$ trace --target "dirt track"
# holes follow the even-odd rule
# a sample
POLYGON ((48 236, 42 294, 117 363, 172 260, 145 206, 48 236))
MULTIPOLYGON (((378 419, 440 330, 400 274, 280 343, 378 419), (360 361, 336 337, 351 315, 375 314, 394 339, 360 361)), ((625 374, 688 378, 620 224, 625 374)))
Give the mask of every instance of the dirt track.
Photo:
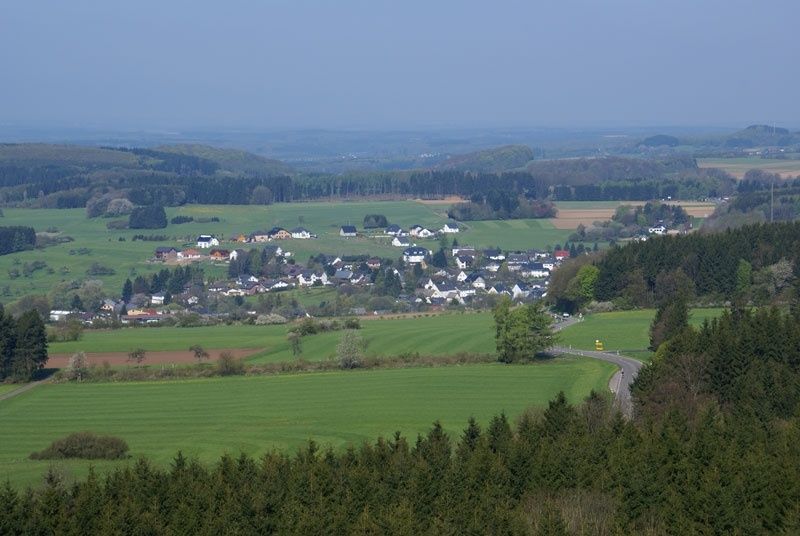
MULTIPOLYGON (((148 351, 142 364, 178 364, 195 363, 196 359, 193 352, 186 350, 180 351, 148 351)), ((108 362, 112 366, 117 366, 129 364, 127 352, 107 352, 103 353, 86 353, 89 364, 100 365, 104 362, 108 362)), ((239 359, 258 353, 262 349, 223 349, 207 350, 209 354, 209 361, 217 360, 222 352, 229 352, 239 359)), ((69 360, 72 354, 50 354, 47 364, 48 368, 66 368, 69 364, 69 360)))

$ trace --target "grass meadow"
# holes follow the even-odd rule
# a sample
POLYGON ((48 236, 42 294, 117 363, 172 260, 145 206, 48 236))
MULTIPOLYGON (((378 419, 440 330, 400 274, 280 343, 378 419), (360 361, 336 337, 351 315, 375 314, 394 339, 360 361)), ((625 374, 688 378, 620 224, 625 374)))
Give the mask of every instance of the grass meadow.
MULTIPOLYGON (((560 345, 578 349, 593 350, 597 339, 602 340, 606 351, 618 351, 622 354, 646 361, 650 359, 652 352, 647 350, 649 343, 649 328, 655 314, 655 309, 599 313, 586 316, 582 321, 567 328, 560 332, 560 345)), ((722 313, 722 309, 717 308, 693 309, 690 314, 690 323, 697 326, 701 324, 706 319, 717 317, 722 313)))
POLYGON ((485 426, 491 416, 503 411, 512 418, 530 406, 541 407, 562 389, 571 401, 577 402, 592 390, 604 391, 615 368, 607 363, 584 358, 567 357, 524 365, 485 364, 454 367, 387 369, 159 382, 146 382, 45 384, 0 404, 4 440, 0 442, 0 481, 8 480, 15 486, 40 484, 42 475, 51 464, 68 478, 83 476, 91 464, 101 471, 126 462, 30 461, 28 455, 73 432, 84 430, 120 436, 128 442, 133 457, 146 456, 159 465, 167 465, 178 450, 205 462, 212 462, 224 453, 257 455, 271 449, 292 452, 311 439, 337 449, 401 431, 411 441, 430 427, 438 418, 451 436, 456 437, 473 415, 485 426))
MULTIPOLYGON (((125 278, 158 270, 164 266, 147 262, 157 246, 185 247, 193 244, 196 236, 202 233, 212 233, 226 240, 239 235, 278 226, 289 228, 302 225, 318 235, 317 240, 291 240, 279 243, 302 261, 315 254, 355 255, 359 254, 398 258, 401 254, 400 248, 391 247, 388 237, 369 236, 346 239, 339 236, 339 226, 350 223, 361 229, 364 215, 373 213, 384 214, 390 222, 407 227, 416 223, 438 229, 446 220, 447 205, 428 205, 412 201, 387 201, 381 202, 293 203, 266 206, 192 205, 167 208, 168 219, 180 214, 197 218, 220 218, 219 222, 207 223, 169 224, 166 229, 146 230, 110 230, 105 227, 110 220, 104 218, 86 219, 84 209, 5 209, 0 225, 29 225, 39 233, 53 227, 63 236, 72 237, 72 242, 0 257, 0 301, 12 301, 25 294, 46 293, 59 282, 93 278, 102 280, 111 293, 117 294, 125 278), (35 271, 30 277, 9 278, 9 270, 15 268, 22 272, 25 265, 35 261, 45 262, 48 268, 35 271), (114 269, 115 275, 89 277, 85 271, 95 262, 114 269), (137 234, 168 236, 167 240, 156 242, 130 240, 137 234)), ((461 244, 479 247, 498 246, 505 249, 541 248, 563 242, 571 231, 555 229, 547 220, 469 222, 457 237, 461 244)), ((206 263, 208 275, 224 276, 226 265, 206 263)), ((438 240, 420 240, 419 244, 435 250, 438 246, 438 240)), ((235 248, 238 244, 223 241, 220 247, 235 248)))
POLYGON ((738 178, 742 178, 749 169, 760 169, 767 172, 773 173, 777 173, 788 179, 800 175, 800 158, 788 159, 766 159, 758 157, 742 157, 738 158, 704 158, 698 159, 698 165, 702 168, 720 168, 738 178))
MULTIPOLYGON (((263 350, 249 360, 254 363, 282 362, 294 360, 286 336, 289 325, 257 326, 236 325, 228 326, 216 326, 192 328, 161 327, 157 328, 129 328, 118 330, 87 330, 80 341, 50 344, 50 353, 73 353, 80 350, 91 353, 128 352, 136 348, 154 351, 188 350, 191 345, 198 344, 207 349, 251 348, 263 350)), ((494 353, 494 328, 490 313, 475 313, 389 319, 364 319, 360 333, 367 343, 366 354, 373 356, 387 356, 417 351, 422 355, 450 355, 461 352, 494 353)), ((341 332, 328 332, 304 337, 302 341, 302 357, 307 360, 321 360, 334 357, 341 332)))

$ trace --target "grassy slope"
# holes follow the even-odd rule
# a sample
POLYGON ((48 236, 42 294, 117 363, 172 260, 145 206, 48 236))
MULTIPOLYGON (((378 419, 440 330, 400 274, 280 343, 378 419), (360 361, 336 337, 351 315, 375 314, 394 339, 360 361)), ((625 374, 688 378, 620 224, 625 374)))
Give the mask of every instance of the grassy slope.
POLYGON ((743 157, 739 158, 706 158, 698 159, 698 163, 699 167, 704 168, 712 167, 722 169, 739 178, 743 177, 746 172, 751 169, 759 169, 773 173, 779 173, 785 176, 791 176, 800 175, 800 159, 788 159, 784 160, 772 159, 763 159, 759 157, 743 157))
MULTIPOLYGON (((116 295, 126 277, 159 269, 163 265, 146 263, 156 246, 169 245, 180 247, 192 244, 198 233, 213 233, 226 238, 278 225, 290 228, 301 224, 320 236, 319 240, 291 240, 280 244, 302 261, 319 252, 341 255, 364 254, 399 259, 402 249, 392 247, 386 237, 345 239, 338 236, 340 224, 352 223, 361 228, 364 215, 371 213, 384 214, 392 222, 407 226, 417 223, 438 229, 446 220, 445 207, 432 207, 409 201, 397 202, 329 203, 280 204, 269 206, 191 206, 168 208, 169 218, 179 214, 197 217, 220 217, 219 223, 170 225, 166 229, 109 231, 106 227, 107 220, 102 218, 89 220, 82 209, 54 210, 5 209, 0 225, 32 225, 38 232, 54 226, 75 242, 0 257, 0 289, 9 286, 10 295, 0 296, 0 301, 12 301, 24 294, 48 292, 57 282, 88 278, 85 271, 94 261, 115 268, 116 275, 99 277, 116 295), (29 278, 8 279, 7 272, 14 267, 22 270, 22 263, 43 260, 55 272, 38 271, 29 278), (131 242, 131 237, 136 234, 156 234, 170 237, 162 242, 131 242), (69 250, 89 248, 91 255, 69 255, 69 250), (121 236, 127 238, 125 242, 118 241, 121 236)), ((548 222, 537 220, 520 222, 471 222, 470 229, 458 236, 459 243, 481 247, 495 245, 508 249, 543 247, 564 241, 569 232, 556 230, 548 222)), ((208 269, 209 274, 221 276, 225 273, 224 265, 208 269)), ((432 249, 439 247, 437 240, 422 240, 419 244, 432 249)), ((239 244, 224 242, 223 247, 234 248, 239 244)))
MULTIPOLYGON (((293 359, 286 337, 287 326, 214 326, 201 328, 142 328, 111 331, 86 331, 81 341, 51 344, 50 353, 71 353, 81 350, 88 352, 128 352, 138 347, 151 351, 162 350, 186 350, 195 343, 209 349, 236 348, 265 348, 265 352, 254 358, 253 362, 279 362, 293 359)), ((459 352, 473 352, 490 353, 494 352, 493 325, 489 313, 464 315, 446 315, 429 317, 363 321, 361 334, 368 343, 367 353, 371 355, 395 355, 405 352, 417 351, 424 355, 447 355, 459 352)), ((304 359, 319 360, 334 356, 341 333, 331 332, 305 337, 302 344, 304 359)))
MULTIPOLYGON (((594 350, 595 339, 600 339, 604 344, 606 350, 615 351, 645 360, 649 359, 650 353, 647 349, 649 342, 649 328, 655 313, 654 309, 605 313, 601 313, 586 316, 583 321, 563 330, 560 335, 562 345, 580 349, 594 350)), ((693 325, 699 325, 707 318, 712 318, 721 314, 722 309, 696 309, 691 312, 690 321, 693 325)))
MULTIPOLYGON (((453 437, 457 435, 472 415, 485 425, 491 416, 502 411, 513 417, 529 406, 542 406, 561 389, 575 402, 592 390, 604 390, 613 371, 612 365, 590 359, 566 358, 529 365, 505 366, 497 364, 454 367, 377 370, 169 382, 43 385, 23 395, 0 403, 4 439, 0 444, 0 481, 8 479, 15 485, 37 484, 50 462, 27 460, 29 454, 74 431, 89 429, 98 433, 119 435, 129 442, 133 456, 146 455, 159 464, 167 464, 179 449, 204 461, 213 461, 225 452, 257 454, 270 449, 295 450, 311 438, 323 444, 338 447, 392 434, 397 429, 410 438, 427 430, 433 421, 439 419, 453 437)), ((85 475, 89 462, 71 461, 54 464, 68 475, 85 475)), ((116 462, 100 462, 93 465, 102 471, 116 462)))

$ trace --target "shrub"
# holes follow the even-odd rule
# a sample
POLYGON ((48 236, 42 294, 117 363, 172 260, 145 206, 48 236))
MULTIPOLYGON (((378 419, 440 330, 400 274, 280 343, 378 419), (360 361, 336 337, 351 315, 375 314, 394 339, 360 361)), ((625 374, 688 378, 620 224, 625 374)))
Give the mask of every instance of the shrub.
POLYGON ((357 330, 361 328, 360 320, 357 318, 349 318, 344 320, 344 326, 343 324, 344 329, 353 330, 357 330))
POLYGON ((173 217, 170 221, 170 223, 176 225, 182 224, 189 223, 194 221, 194 218, 190 216, 186 216, 181 215, 173 217))
POLYGON ((112 436, 100 436, 90 432, 86 431, 71 434, 65 438, 54 441, 50 446, 42 451, 31 453, 30 459, 39 460, 72 458, 93 460, 98 459, 104 459, 113 460, 125 458, 129 449, 128 445, 123 439, 112 436))
POLYGON ((217 362, 217 370, 220 376, 237 375, 243 374, 245 368, 244 363, 241 359, 237 359, 232 353, 226 351, 221 353, 217 362))
POLYGON ((364 355, 365 345, 363 338, 355 330, 345 330, 337 347, 337 355, 340 368, 345 369, 351 369, 361 367, 364 355))

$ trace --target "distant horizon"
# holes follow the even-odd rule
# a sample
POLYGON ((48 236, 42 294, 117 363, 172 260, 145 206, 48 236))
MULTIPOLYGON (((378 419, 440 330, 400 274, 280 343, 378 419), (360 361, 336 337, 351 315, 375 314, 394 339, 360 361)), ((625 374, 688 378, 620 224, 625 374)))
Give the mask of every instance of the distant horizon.
POLYGON ((78 2, 6 0, 0 4, 0 66, 4 76, 0 89, 0 119, 6 124, 54 124, 106 129, 276 129, 417 130, 451 128, 528 128, 532 125, 550 125, 554 128, 617 128, 656 125, 695 127, 764 124, 800 125, 800 109, 795 105, 800 73, 796 67, 796 22, 800 17, 800 5, 794 0, 772 0, 766 4, 734 0, 643 2, 639 0, 572 0, 539 3, 505 0, 489 3, 467 0, 385 2, 300 0, 160 2, 153 0, 125 3, 84 0, 78 2))

